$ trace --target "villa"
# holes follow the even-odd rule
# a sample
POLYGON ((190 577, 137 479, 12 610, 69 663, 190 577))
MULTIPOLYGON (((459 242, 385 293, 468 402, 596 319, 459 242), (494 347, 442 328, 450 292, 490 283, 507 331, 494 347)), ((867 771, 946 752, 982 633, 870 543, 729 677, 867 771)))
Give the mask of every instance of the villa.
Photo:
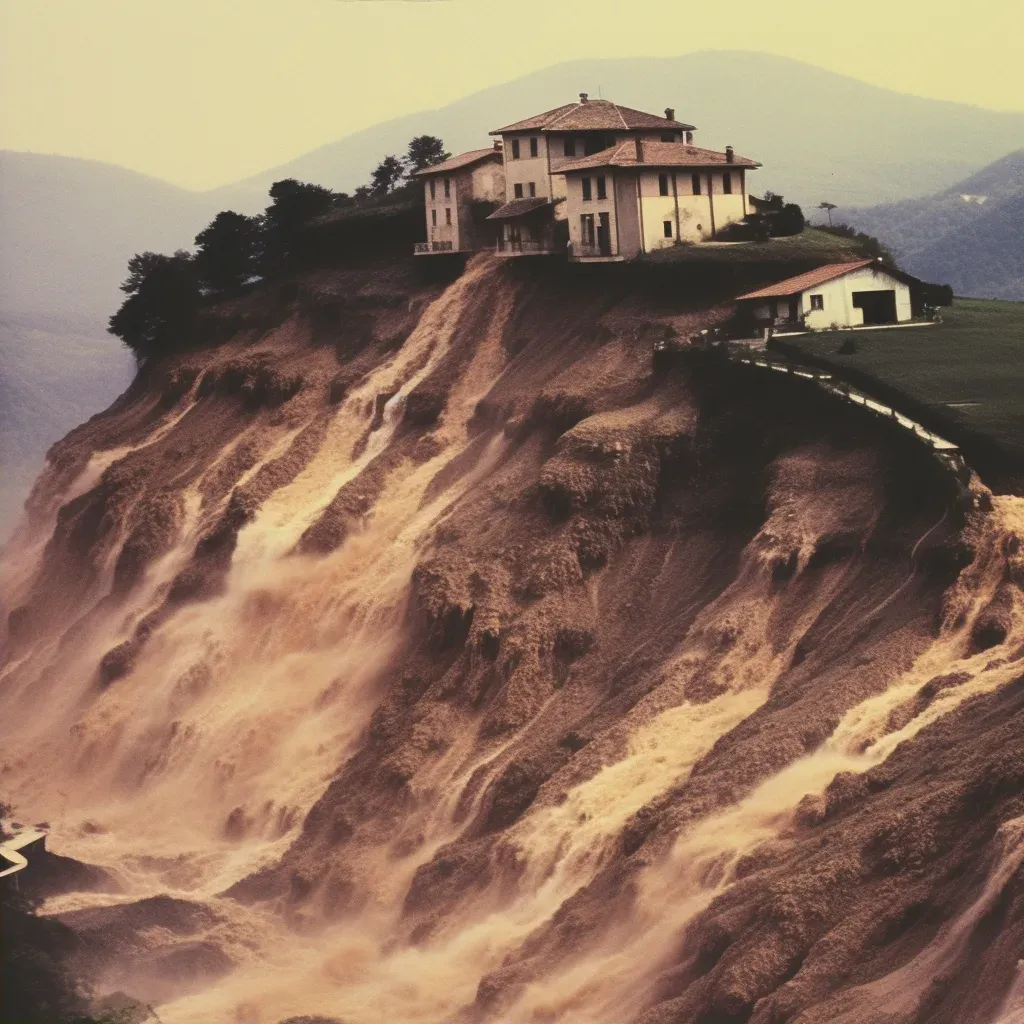
POLYGON ((493 130, 494 148, 470 151, 417 173, 425 188, 427 241, 416 245, 416 254, 464 252, 493 245, 501 253, 511 256, 563 252, 576 261, 622 260, 681 241, 710 241, 727 225, 742 220, 748 211, 746 173, 761 164, 735 155, 731 147, 720 153, 693 146, 694 126, 677 120, 673 108, 666 108, 662 117, 583 94, 576 101, 493 130), (480 216, 488 202, 491 212, 480 216))

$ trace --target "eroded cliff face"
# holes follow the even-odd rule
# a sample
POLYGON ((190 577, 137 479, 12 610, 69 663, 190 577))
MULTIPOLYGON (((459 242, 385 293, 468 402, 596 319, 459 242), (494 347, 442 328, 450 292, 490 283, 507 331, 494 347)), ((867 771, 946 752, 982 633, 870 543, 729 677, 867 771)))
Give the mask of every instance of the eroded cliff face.
POLYGON ((706 361, 652 372, 652 339, 709 325, 725 313, 670 295, 639 295, 618 278, 501 264, 480 256, 448 287, 418 284, 408 268, 320 273, 301 282, 297 297, 254 296, 222 311, 225 343, 148 369, 119 403, 57 444, 2 568, 7 627, 0 687, 3 792, 29 817, 51 821, 53 849, 111 870, 101 891, 57 894, 45 907, 88 938, 86 967, 106 986, 155 1000, 167 1024, 274 1021, 313 1013, 348 1022, 875 1022, 1018 1020, 1021 1002, 1016 966, 1024 943, 1024 617, 1024 500, 974 487, 958 496, 923 452, 805 389, 706 361))

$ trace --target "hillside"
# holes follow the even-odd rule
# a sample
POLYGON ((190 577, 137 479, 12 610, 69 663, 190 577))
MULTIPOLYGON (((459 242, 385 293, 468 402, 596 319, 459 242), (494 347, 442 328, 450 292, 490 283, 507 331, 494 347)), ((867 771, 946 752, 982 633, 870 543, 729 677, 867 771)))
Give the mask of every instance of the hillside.
POLYGON ((906 270, 925 279, 950 283, 959 295, 1024 301, 1024 150, 1017 150, 951 187, 931 196, 867 208, 856 208, 835 210, 832 216, 880 238, 892 250, 906 270))
POLYGON ((316 270, 216 309, 223 341, 150 364, 113 407, 63 438, 31 495, 33 515, 0 564, 0 724, 4 793, 23 821, 50 821, 50 850, 109 870, 119 892, 80 891, 70 882, 42 907, 80 937, 72 965, 97 987, 153 1003, 163 1024, 316 1020, 416 1024, 676 1024, 876 1024, 991 1024, 1018 1004, 1024 923, 1024 591, 1024 498, 954 481, 909 436, 787 374, 759 374, 697 352, 655 369, 653 340, 712 328, 732 312, 688 285, 694 265, 648 262, 593 268, 479 255, 448 283, 423 283, 412 260, 316 270))
POLYGON ((926 195, 945 188, 1021 145, 1024 135, 1024 114, 995 112, 896 93, 790 59, 752 52, 707 51, 678 57, 593 60, 564 63, 469 96, 444 108, 402 117, 353 134, 236 185, 214 192, 224 204, 256 210, 268 185, 278 177, 295 176, 349 191, 366 180, 376 161, 386 153, 401 153, 412 136, 426 131, 443 137, 453 152, 484 145, 489 129, 575 99, 580 90, 655 112, 672 105, 680 118, 698 126, 697 143, 719 150, 728 144, 764 163, 764 169, 751 176, 753 189, 772 189, 807 206, 825 200, 857 206, 926 195))

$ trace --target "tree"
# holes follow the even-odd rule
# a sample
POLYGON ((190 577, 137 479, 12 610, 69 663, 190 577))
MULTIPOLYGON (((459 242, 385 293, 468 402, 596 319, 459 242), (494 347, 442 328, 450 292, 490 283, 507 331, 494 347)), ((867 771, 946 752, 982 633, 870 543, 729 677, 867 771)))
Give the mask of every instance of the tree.
POLYGON ((405 161, 410 173, 441 163, 449 158, 451 154, 445 150, 443 140, 437 137, 429 135, 421 135, 413 138, 409 143, 405 161))
POLYGON ((332 209, 337 198, 331 190, 318 185, 303 183, 293 179, 284 179, 273 184, 269 193, 272 200, 264 215, 264 239, 263 268, 266 273, 280 272, 294 265, 296 258, 296 241, 301 228, 314 218, 332 209))
POLYGON ((825 201, 824 201, 819 204, 817 208, 826 211, 828 215, 829 226, 832 226, 832 219, 831 214, 832 210, 836 209, 838 205, 825 201))
POLYGON ((805 218, 799 205, 791 203, 783 204, 782 209, 771 217, 771 235, 776 236, 789 236, 799 234, 805 229, 805 218))
POLYGON ((157 358, 179 349, 185 344, 196 323, 200 294, 192 255, 180 250, 171 256, 150 252, 134 255, 129 262, 129 276, 120 288, 129 296, 108 322, 108 331, 117 336, 132 350, 140 364, 148 359, 157 358))
POLYGON ((373 196, 377 197, 389 195, 404 178, 406 171, 403 161, 394 155, 389 155, 384 158, 371 174, 370 190, 373 196))
POLYGON ((236 292, 258 272, 258 264, 261 248, 263 223, 261 218, 245 216, 232 211, 223 211, 194 239, 198 250, 194 258, 195 272, 200 284, 206 291, 218 294, 230 294, 236 292))

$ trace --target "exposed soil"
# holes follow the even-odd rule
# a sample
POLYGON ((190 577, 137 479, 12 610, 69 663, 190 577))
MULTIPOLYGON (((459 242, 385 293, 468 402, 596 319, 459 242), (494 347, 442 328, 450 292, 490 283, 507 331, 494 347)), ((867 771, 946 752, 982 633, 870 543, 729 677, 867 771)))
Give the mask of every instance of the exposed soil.
POLYGON ((112 871, 124 894, 116 905, 56 892, 46 908, 87 940, 89 970, 106 986, 158 1003, 164 1022, 374 1021, 689 1024, 852 1022, 993 1024, 1008 1005, 1024 940, 1024 749, 1018 739, 1024 719, 1024 500, 957 485, 914 441, 796 379, 765 379, 696 351, 654 368, 653 341, 715 325, 731 312, 698 293, 643 288, 636 276, 477 257, 448 288, 421 282, 406 265, 311 274, 285 297, 255 296, 223 311, 225 342, 146 369, 123 399, 55 446, 4 568, 7 631, 1 689, 5 791, 49 819, 70 792, 69 816, 52 845, 112 871))

